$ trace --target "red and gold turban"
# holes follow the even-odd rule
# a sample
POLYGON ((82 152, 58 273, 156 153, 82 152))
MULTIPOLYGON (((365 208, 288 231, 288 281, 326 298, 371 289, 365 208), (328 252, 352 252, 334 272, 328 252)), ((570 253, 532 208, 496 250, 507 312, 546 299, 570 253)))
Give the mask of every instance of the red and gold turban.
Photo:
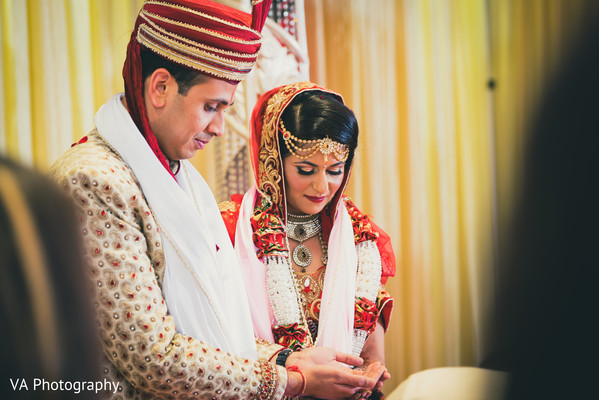
POLYGON ((256 61, 262 42, 261 32, 272 0, 252 0, 252 15, 230 7, 208 0, 146 0, 138 15, 127 49, 127 56, 123 69, 126 101, 132 118, 163 165, 170 171, 168 162, 159 148, 155 137, 149 126, 143 96, 143 82, 140 51, 142 46, 170 61, 228 82, 235 84, 244 79, 251 71, 256 61))

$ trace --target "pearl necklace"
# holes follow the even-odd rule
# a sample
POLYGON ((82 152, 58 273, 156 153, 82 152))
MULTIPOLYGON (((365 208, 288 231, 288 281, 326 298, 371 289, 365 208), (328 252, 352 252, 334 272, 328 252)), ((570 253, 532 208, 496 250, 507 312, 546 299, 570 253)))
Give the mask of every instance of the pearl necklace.
POLYGON ((309 215, 295 215, 288 212, 286 231, 288 238, 298 241, 299 243, 292 252, 292 258, 295 264, 301 268, 303 274, 306 272, 306 268, 310 265, 313 259, 312 253, 303 243, 318 234, 322 251, 322 260, 325 265, 327 261, 327 253, 322 234, 322 228, 320 222, 319 214, 309 215))

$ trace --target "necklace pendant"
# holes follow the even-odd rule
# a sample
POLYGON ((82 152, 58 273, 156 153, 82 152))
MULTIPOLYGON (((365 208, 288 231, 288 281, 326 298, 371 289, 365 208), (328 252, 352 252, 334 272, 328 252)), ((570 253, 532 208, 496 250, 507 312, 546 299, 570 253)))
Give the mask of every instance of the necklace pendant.
POLYGON ((312 254, 308 248, 300 242, 293 251, 292 256, 293 260, 295 264, 302 268, 302 272, 305 272, 305 268, 311 264, 313 258, 312 254))
POLYGON ((311 286, 310 278, 309 277, 305 277, 305 279, 303 283, 304 289, 302 290, 306 293, 308 293, 312 291, 311 286))

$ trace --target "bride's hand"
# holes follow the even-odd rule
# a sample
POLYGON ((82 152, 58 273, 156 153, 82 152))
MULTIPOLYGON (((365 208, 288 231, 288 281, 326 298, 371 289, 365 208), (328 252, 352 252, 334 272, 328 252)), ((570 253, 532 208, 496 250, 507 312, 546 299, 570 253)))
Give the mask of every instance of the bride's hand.
POLYGON ((292 371, 288 371, 289 377, 287 390, 285 394, 288 396, 295 396, 301 393, 302 397, 314 397, 322 399, 345 399, 351 397, 362 391, 369 391, 374 387, 382 372, 375 367, 366 371, 357 372, 337 362, 334 362, 328 365, 315 365, 301 371, 305 377, 305 384, 304 391, 301 392, 301 376, 298 372, 292 371))
POLYGON ((390 378, 390 375, 385 366, 379 362, 373 362, 364 368, 360 368, 353 370, 355 374, 362 375, 367 377, 377 383, 371 387, 359 390, 352 398, 353 399, 366 398, 370 397, 372 390, 376 390, 381 388, 384 381, 390 378))

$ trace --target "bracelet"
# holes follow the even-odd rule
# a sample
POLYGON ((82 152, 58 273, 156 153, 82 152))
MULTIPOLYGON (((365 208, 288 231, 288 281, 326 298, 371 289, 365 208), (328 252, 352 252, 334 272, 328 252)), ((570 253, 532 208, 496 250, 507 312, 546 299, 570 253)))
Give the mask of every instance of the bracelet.
POLYGON ((281 350, 278 352, 276 360, 276 365, 282 366, 285 367, 286 361, 289 356, 292 352, 292 350, 285 348, 281 350))
POLYGON ((293 366, 287 367, 286 369, 290 371, 299 372, 302 378, 302 385, 300 391, 295 395, 289 397, 296 398, 297 398, 303 395, 305 391, 306 387, 306 380, 305 376, 301 370, 296 366, 295 365, 293 366))

